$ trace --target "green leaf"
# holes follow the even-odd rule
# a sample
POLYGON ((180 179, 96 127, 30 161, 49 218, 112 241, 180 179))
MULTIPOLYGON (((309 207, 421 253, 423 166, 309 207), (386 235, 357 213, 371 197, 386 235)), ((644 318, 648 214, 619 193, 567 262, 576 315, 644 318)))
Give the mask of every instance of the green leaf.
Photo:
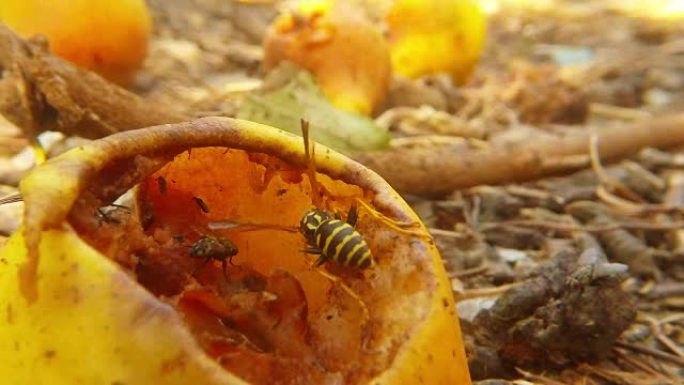
POLYGON ((237 117, 243 119, 273 126, 301 136, 300 119, 309 120, 312 139, 342 153, 375 150, 386 148, 389 142, 389 134, 383 129, 376 125, 374 121, 366 117, 337 109, 325 97, 309 73, 303 70, 298 70, 285 84, 278 88, 265 93, 248 95, 238 112, 237 117))

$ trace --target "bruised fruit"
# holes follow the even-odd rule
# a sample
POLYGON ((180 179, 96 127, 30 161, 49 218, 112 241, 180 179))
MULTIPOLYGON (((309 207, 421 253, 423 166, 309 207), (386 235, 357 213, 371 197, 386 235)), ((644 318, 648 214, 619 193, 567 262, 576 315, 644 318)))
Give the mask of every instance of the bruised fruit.
POLYGON ((470 384, 452 293, 440 258, 430 237, 408 205, 377 175, 357 163, 320 145, 315 153, 319 197, 314 200, 301 138, 263 125, 226 118, 206 118, 200 120, 119 133, 72 150, 37 167, 20 183, 25 206, 23 227, 12 236, 0 254, 0 303, 6 306, 6 322, 0 329, 0 375, 11 384, 134 383, 177 384, 470 384), (372 251, 375 265, 363 271, 330 261, 321 268, 327 276, 312 268, 313 259, 302 252, 307 242, 297 229, 304 213, 314 204, 330 213, 347 213, 353 203, 360 209, 356 228, 372 251), (195 258, 190 251, 207 236, 225 240, 220 258, 195 258), (136 185, 134 199, 124 207, 109 203, 136 185))
POLYGON ((23 37, 29 37, 37 34, 46 35, 52 52, 82 67, 98 73, 107 79, 123 85, 130 84, 146 56, 151 24, 150 16, 144 0, 82 0, 60 1, 25 0, 1 0, 0 5, 0 20, 23 37))
POLYGON ((311 72, 329 100, 339 108, 365 115, 371 114, 385 98, 388 92, 391 75, 391 68, 388 44, 377 26, 367 19, 365 15, 352 6, 341 2, 319 1, 293 12, 284 13, 273 22, 264 40, 264 66, 269 71, 284 61, 292 62, 311 72))

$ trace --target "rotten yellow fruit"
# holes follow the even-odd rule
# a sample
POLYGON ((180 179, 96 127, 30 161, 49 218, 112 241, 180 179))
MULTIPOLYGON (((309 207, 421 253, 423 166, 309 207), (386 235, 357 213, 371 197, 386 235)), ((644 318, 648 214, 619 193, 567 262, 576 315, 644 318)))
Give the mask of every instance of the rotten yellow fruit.
POLYGON ((27 37, 39 34, 46 36, 52 52, 82 67, 98 73, 108 79, 122 85, 130 84, 146 56, 151 25, 150 15, 144 0, 121 0, 117 1, 99 0, 46 1, 38 0, 1 0, 0 5, 0 20, 22 36, 27 37))
POLYGON ((389 37, 393 70, 397 73, 412 78, 430 74, 447 73, 456 84, 463 84, 471 75, 482 51, 485 40, 486 18, 476 0, 396 0, 386 16, 389 29, 389 37))
POLYGON ((371 114, 385 98, 388 92, 391 75, 391 68, 388 44, 378 27, 369 20, 358 10, 343 2, 323 1, 308 5, 294 12, 284 13, 273 22, 264 40, 264 66, 268 71, 283 61, 290 61, 311 72, 328 99, 339 108, 365 115, 371 114))
POLYGON ((55 385, 79 383, 232 384, 342 383, 347 384, 470 384, 452 292, 440 258, 424 227, 403 200, 376 174, 345 157, 319 145, 315 156, 322 208, 331 212, 345 212, 354 203, 360 204, 357 229, 372 250, 376 265, 366 273, 330 262, 323 268, 335 281, 315 272, 302 250, 306 243, 301 234, 283 229, 296 228, 303 214, 313 205, 301 138, 263 125, 226 118, 207 118, 195 121, 119 133, 65 153, 34 169, 20 184, 25 204, 23 226, 0 251, 0 300, 6 321, 0 327, 0 373, 6 383, 55 385), (238 250, 225 268, 219 259, 200 260, 189 253, 206 236, 218 237, 238 250), (108 205, 116 198, 136 185, 134 200, 125 207, 108 205), (369 312, 365 316, 361 305, 342 288, 342 283, 356 293, 369 312), (218 226, 238 222, 241 226, 218 226))

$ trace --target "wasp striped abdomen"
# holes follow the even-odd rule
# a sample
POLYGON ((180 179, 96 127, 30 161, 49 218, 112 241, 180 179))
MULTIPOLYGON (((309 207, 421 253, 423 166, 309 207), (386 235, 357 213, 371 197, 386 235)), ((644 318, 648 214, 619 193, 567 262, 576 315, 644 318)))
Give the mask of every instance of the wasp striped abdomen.
POLYGON ((365 269, 374 266, 374 260, 366 242, 353 226, 348 223, 333 218, 328 214, 320 210, 312 210, 303 217, 301 227, 310 245, 313 246, 311 252, 319 253, 320 257, 316 264, 320 265, 330 260, 333 260, 344 265, 361 269, 365 269))

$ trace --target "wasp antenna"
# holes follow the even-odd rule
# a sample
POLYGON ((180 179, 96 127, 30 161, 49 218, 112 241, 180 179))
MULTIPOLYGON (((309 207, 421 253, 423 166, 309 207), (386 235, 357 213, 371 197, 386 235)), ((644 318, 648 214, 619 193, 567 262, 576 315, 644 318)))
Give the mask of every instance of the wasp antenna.
POLYGON ((315 150, 315 143, 310 140, 309 129, 309 122, 303 119, 300 120, 306 160, 307 162, 307 174, 310 181, 313 205, 320 208, 319 195, 319 190, 316 177, 315 150))

